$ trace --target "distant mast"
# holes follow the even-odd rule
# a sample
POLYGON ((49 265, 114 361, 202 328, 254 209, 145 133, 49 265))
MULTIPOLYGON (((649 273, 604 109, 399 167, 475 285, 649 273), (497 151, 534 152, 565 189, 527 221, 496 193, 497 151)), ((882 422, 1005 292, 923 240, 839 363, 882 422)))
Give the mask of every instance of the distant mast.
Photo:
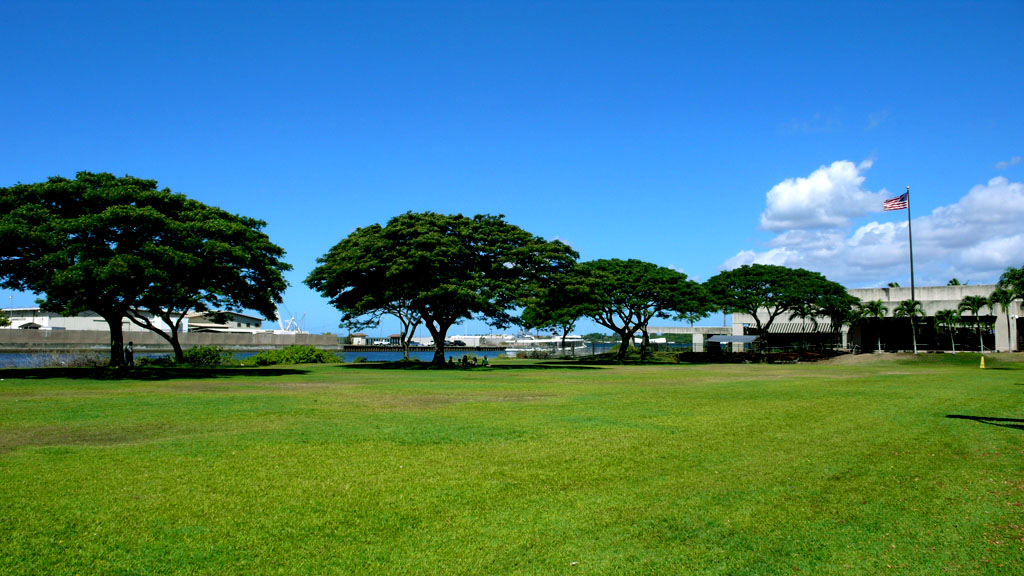
POLYGON ((907 202, 908 224, 909 253, 910 259, 910 270, 911 292, 911 300, 916 302, 915 289, 914 270, 912 236, 911 220, 910 197, 910 186, 906 187, 907 202))

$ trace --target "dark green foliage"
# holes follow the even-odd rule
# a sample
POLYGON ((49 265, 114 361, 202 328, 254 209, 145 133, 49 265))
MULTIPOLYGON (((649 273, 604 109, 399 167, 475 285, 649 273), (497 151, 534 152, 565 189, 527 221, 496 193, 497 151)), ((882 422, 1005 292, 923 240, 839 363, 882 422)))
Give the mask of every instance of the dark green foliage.
POLYGON ((142 367, 147 366, 164 367, 168 367, 172 366, 176 363, 174 358, 171 356, 166 355, 151 357, 145 356, 137 357, 135 361, 138 366, 142 367))
POLYGON ((5 327, 10 325, 10 319, 6 312, 0 310, 0 327, 5 327))
POLYGON ((188 365, 193 366, 204 366, 209 367, 220 366, 231 361, 232 354, 216 346, 195 346, 184 351, 183 356, 183 362, 188 365))
POLYGON ((982 340, 980 312, 982 309, 989 306, 989 300, 985 297, 973 295, 963 296, 958 307, 958 312, 962 314, 969 311, 972 315, 979 343, 979 351, 983 351, 984 346, 982 340))
POLYGON ((576 267, 567 297, 580 313, 591 318, 600 325, 619 335, 620 345, 616 358, 623 361, 637 331, 644 332, 646 345, 646 330, 651 318, 670 318, 672 314, 694 313, 703 315, 712 310, 705 290, 698 283, 688 280, 684 273, 638 260, 607 259, 581 263, 576 267))
POLYGON ((326 297, 342 312, 342 324, 350 324, 365 318, 407 310, 419 315, 435 342, 434 364, 444 364, 443 343, 451 326, 460 320, 476 317, 488 320, 492 325, 503 327, 518 322, 509 311, 525 304, 537 286, 572 263, 577 253, 559 241, 548 242, 504 221, 503 216, 479 215, 472 217, 410 212, 393 218, 383 227, 377 224, 355 230, 318 260, 319 264, 306 279, 306 284, 326 297))
POLYGON ((753 264, 722 272, 708 280, 705 284, 717 307, 731 313, 738 312, 752 316, 765 345, 772 323, 779 317, 787 313, 793 317, 809 317, 824 316, 829 317, 836 331, 852 319, 857 299, 849 296, 844 287, 829 280, 819 273, 773 265, 753 264), (768 318, 760 318, 758 310, 763 310, 768 318))
POLYGON ((263 351, 250 358, 251 362, 258 366, 264 366, 282 364, 336 363, 342 360, 333 353, 321 350, 311 346, 304 346, 294 345, 280 349, 263 351))
POLYGON ((893 316, 897 318, 908 318, 911 326, 913 349, 915 354, 917 353, 916 332, 916 318, 924 316, 923 305, 920 301, 908 299, 900 302, 893 312, 893 316))
POLYGON ((230 214, 158 187, 156 181, 102 173, 79 172, 74 180, 53 176, 47 182, 0 188, 0 286, 42 294, 42 308, 70 315, 91 309, 107 321, 111 336, 110 364, 122 363, 122 320, 126 317, 166 338, 182 359, 176 331, 185 312, 193 310, 254 308, 270 318, 286 284, 281 273, 291 267, 280 260, 284 253, 261 232, 264 222, 230 214), (159 316, 172 328, 170 334, 158 329, 147 319, 150 314, 159 316))
POLYGON ((565 272, 555 275, 542 285, 538 285, 522 313, 522 325, 528 329, 555 329, 560 335, 564 350, 566 337, 572 332, 578 319, 587 313, 587 296, 590 289, 585 275, 575 268, 569 268, 565 272))
POLYGON ((1009 290, 1018 298, 1024 298, 1024 265, 1019 268, 1009 267, 1000 277, 998 284, 999 287, 1009 290))

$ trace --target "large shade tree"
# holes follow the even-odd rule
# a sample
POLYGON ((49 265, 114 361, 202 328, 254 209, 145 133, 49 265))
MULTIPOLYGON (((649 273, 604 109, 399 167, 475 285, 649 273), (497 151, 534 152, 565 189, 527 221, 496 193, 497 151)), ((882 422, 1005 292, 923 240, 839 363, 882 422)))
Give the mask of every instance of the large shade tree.
POLYGON ((144 248, 149 267, 150 284, 127 313, 129 320, 160 335, 170 343, 177 362, 183 362, 183 352, 178 336, 183 319, 190 312, 255 310, 268 319, 273 319, 277 313, 277 306, 287 285, 282 273, 292 267, 282 261, 284 251, 272 242, 261 229, 266 225, 263 221, 236 215, 185 197, 164 191, 159 198, 168 217, 161 222, 162 228, 144 248), (152 318, 159 318, 162 322, 154 322, 152 318))
POLYGON ((847 321, 857 300, 849 296, 844 287, 829 280, 819 273, 774 265, 752 264, 721 272, 704 283, 717 306, 731 313, 743 313, 751 316, 763 342, 767 342, 772 324, 781 316, 788 315, 793 317, 814 316, 829 316, 836 325, 847 321))
POLYGON ((644 332, 644 348, 646 353, 647 327, 653 318, 670 318, 674 315, 687 314, 703 317, 713 310, 706 292, 701 285, 688 279, 684 273, 639 260, 606 259, 581 263, 576 268, 578 292, 572 296, 582 308, 584 314, 619 336, 621 342, 616 357, 619 361, 623 359, 636 332, 644 332))
POLYGON ((577 256, 571 248, 559 241, 547 241, 505 221, 503 216, 478 215, 471 218, 460 215, 408 212, 391 219, 384 227, 376 224, 355 230, 318 259, 318 265, 306 279, 306 284, 323 295, 348 318, 370 317, 386 313, 397 304, 419 315, 434 341, 434 364, 444 364, 444 344, 449 328, 460 320, 478 317, 500 327, 519 322, 513 310, 526 304, 536 288, 571 265, 577 256))
POLYGON ((562 351, 564 350, 566 338, 575 328, 577 321, 586 314, 586 298, 589 293, 589 286, 582 274, 573 267, 553 277, 547 282, 537 288, 533 295, 529 298, 521 316, 523 326, 530 329, 550 329, 557 332, 560 338, 562 351))
POLYGON ((278 300, 285 285, 280 273, 289 267, 280 261, 283 252, 258 231, 264 223, 227 214, 166 190, 158 190, 156 181, 102 173, 79 172, 74 180, 56 176, 45 182, 0 188, 0 280, 5 287, 37 293, 42 308, 71 316, 89 309, 105 319, 110 332, 110 364, 121 365, 123 345, 122 321, 131 316, 145 325, 140 310, 146 309, 174 325, 170 312, 220 305, 252 306, 267 314, 266 302, 278 300))

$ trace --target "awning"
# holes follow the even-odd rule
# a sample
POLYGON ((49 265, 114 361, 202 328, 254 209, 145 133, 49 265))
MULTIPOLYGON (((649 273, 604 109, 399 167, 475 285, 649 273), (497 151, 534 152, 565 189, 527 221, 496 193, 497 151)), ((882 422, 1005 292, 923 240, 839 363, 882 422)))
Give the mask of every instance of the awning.
POLYGON ((724 343, 750 343, 756 341, 759 337, 755 335, 714 335, 707 340, 707 342, 724 343))
POLYGON ((833 331, 831 322, 821 322, 816 325, 812 323, 783 323, 775 322, 769 328, 768 332, 774 334, 831 334, 835 331, 833 331))

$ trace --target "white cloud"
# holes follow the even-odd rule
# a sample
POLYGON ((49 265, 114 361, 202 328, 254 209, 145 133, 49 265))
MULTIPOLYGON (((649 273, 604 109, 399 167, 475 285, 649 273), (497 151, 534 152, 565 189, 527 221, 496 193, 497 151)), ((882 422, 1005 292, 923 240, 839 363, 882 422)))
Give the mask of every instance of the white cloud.
MULTIPOLYGON (((974 186, 956 203, 936 208, 930 213, 913 219, 915 275, 919 284, 943 284, 953 277, 981 282, 994 282, 1006 267, 1024 265, 1024 184, 998 176, 986 184, 974 186)), ((806 268, 824 273, 828 277, 853 287, 884 285, 890 281, 905 282, 909 274, 907 221, 868 222, 854 228, 849 219, 857 212, 853 208, 824 212, 806 209, 790 210, 789 214, 808 214, 819 217, 776 219, 776 223, 788 222, 802 226, 765 227, 779 232, 761 251, 743 250, 725 262, 723 270, 754 262, 806 268), (803 223, 818 221, 817 228, 810 228, 803 223)), ((841 199, 854 199, 849 206, 858 206, 856 199, 873 194, 861 188, 863 177, 850 171, 851 163, 847 162, 839 170, 831 172, 823 167, 806 180, 813 180, 816 173, 846 175, 843 181, 852 184, 834 193, 841 199)), ((797 180, 784 181, 767 194, 768 214, 779 205, 778 191, 781 185, 789 197, 799 199, 797 180)), ((863 211, 879 210, 883 193, 873 195, 872 206, 864 206, 863 211)))
POLYGON ((1000 170, 1004 170, 1014 165, 1019 164, 1022 160, 1022 156, 1013 156, 1010 160, 998 162, 995 166, 995 168, 1000 170))
POLYGON ((830 228, 846 226, 851 218, 862 216, 873 211, 879 211, 885 195, 884 191, 876 193, 866 190, 862 187, 865 177, 861 174, 869 169, 873 162, 867 159, 858 166, 849 161, 837 161, 828 166, 822 166, 806 177, 791 178, 777 184, 767 193, 767 206, 761 217, 761 227, 768 230, 778 231, 794 229, 830 228))

